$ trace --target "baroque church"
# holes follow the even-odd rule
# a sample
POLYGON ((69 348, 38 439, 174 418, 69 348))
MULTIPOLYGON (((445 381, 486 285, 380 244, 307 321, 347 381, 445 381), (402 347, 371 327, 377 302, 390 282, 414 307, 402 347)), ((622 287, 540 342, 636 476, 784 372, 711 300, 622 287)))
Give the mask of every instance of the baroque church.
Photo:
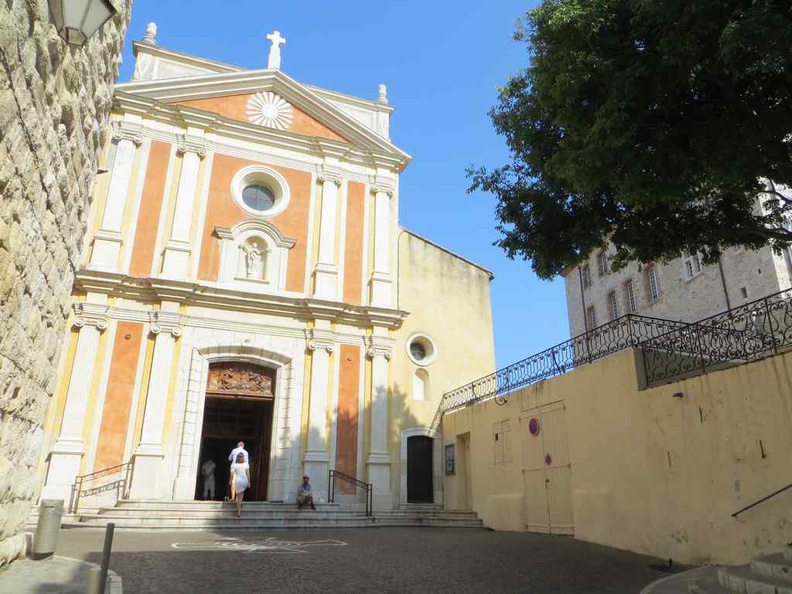
MULTIPOLYGON (((282 36, 273 32, 267 68, 248 70, 159 47, 152 23, 134 49, 136 64, 132 82, 117 85, 85 240, 84 260, 76 275, 69 334, 56 390, 48 408, 40 469, 43 498, 70 499, 76 479, 95 473, 130 473, 128 499, 188 500, 201 498, 200 464, 212 458, 218 467, 218 498, 222 498, 230 451, 241 439, 250 453, 252 484, 249 500, 294 502, 302 475, 309 475, 316 493, 326 492, 330 470, 373 484, 374 508, 387 509, 411 503, 442 503, 442 439, 430 426, 443 393, 495 370, 489 291, 491 272, 399 226, 399 177, 411 157, 390 141, 391 107, 384 84, 373 101, 298 82, 281 69, 282 36)), ((113 495, 99 489, 92 502, 105 505, 113 495)))

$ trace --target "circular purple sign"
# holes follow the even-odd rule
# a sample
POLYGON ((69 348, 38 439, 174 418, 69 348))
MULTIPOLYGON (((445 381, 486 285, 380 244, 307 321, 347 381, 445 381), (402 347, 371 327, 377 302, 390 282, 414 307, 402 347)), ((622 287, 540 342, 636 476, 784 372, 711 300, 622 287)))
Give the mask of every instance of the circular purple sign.
POLYGON ((528 425, 528 430, 531 435, 535 437, 539 434, 540 430, 540 426, 538 418, 534 417, 529 420, 528 425))

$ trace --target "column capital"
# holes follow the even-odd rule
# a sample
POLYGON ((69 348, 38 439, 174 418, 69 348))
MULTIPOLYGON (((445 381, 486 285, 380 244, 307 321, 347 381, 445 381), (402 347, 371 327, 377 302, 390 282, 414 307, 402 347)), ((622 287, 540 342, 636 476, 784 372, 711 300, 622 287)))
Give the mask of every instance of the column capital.
POLYGON ((169 333, 175 338, 181 336, 182 332, 182 327, 181 314, 159 310, 154 310, 149 312, 150 324, 150 333, 157 335, 163 332, 169 333))
POLYGON ((367 356, 371 358, 379 357, 383 357, 389 361, 392 356, 395 340, 389 337, 372 335, 367 337, 366 336, 367 356))
POLYGON ((94 326, 100 331, 106 330, 108 323, 108 310, 107 306, 88 302, 79 302, 74 305, 74 309, 76 316, 73 324, 77 329, 87 326, 94 326))
POLYGON ((201 137, 189 134, 181 134, 177 136, 177 152, 180 154, 184 154, 188 152, 195 152, 202 160, 207 154, 207 144, 205 139, 201 137))
POLYGON ((342 183, 342 177, 340 169, 333 167, 322 166, 317 173, 317 178, 321 183, 330 182, 334 183, 336 187, 340 187, 342 183))
POLYGON ((334 352, 336 344, 336 334, 332 331, 313 328, 304 330, 308 349, 314 351, 324 349, 329 353, 327 354, 334 352))
POLYGON ((384 193, 390 198, 392 198, 396 192, 396 186, 393 181, 378 177, 376 178, 372 178, 370 182, 371 193, 376 194, 384 193))
POLYGON ((116 120, 111 123, 113 138, 118 141, 125 140, 130 140, 137 146, 141 145, 143 140, 142 135, 142 126, 143 125, 122 120, 116 120))

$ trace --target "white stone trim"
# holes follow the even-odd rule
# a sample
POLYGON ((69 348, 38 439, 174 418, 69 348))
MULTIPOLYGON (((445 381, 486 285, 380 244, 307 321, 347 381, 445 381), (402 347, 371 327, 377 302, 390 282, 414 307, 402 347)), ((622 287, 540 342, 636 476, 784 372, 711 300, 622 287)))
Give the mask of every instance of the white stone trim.
POLYGON ((422 436, 430 437, 433 439, 432 460, 433 471, 432 475, 433 485, 433 496, 435 504, 442 504, 443 467, 442 434, 427 427, 417 427, 401 431, 400 441, 400 489, 399 500, 401 504, 407 505, 407 441, 409 437, 422 436))
POLYGON ((123 251, 123 256, 120 271, 128 274, 135 247, 134 243, 138 222, 139 214, 146 177, 152 142, 151 138, 144 138, 139 152, 140 156, 139 161, 139 169, 135 185, 135 192, 132 201, 131 213, 129 223, 126 227, 126 235, 123 241, 126 247, 123 251))
POLYGON ((317 174, 315 170, 311 174, 311 186, 309 202, 308 225, 306 244, 304 294, 306 295, 310 294, 311 285, 313 277, 311 273, 313 269, 313 261, 312 263, 313 254, 315 217, 318 192, 317 174))
POLYGON ((205 329, 195 328, 185 333, 183 348, 185 353, 180 365, 188 364, 186 372, 189 376, 183 383, 177 395, 177 402, 182 401, 178 409, 183 411, 180 451, 178 453, 178 468, 174 483, 173 498, 192 499, 197 475, 209 363, 224 361, 244 361, 276 369, 276 388, 271 439, 271 456, 268 483, 268 499, 294 501, 295 487, 299 482, 300 469, 295 453, 299 454, 299 419, 294 423, 294 411, 302 411, 302 376, 304 365, 303 341, 260 335, 209 332, 205 329))
POLYGON ((346 263, 346 231, 348 203, 348 183, 345 179, 340 189, 341 193, 340 200, 341 204, 339 222, 338 255, 338 281, 337 286, 336 299, 343 301, 346 263))
POLYGON ((256 164, 247 166, 239 170, 231 180, 231 193, 237 205, 250 215, 259 218, 267 218, 275 216, 281 213, 288 207, 290 200, 290 188, 285 178, 277 171, 263 164, 256 164), (245 185, 261 181, 271 187, 275 195, 275 202, 272 208, 266 211, 259 211, 251 208, 245 204, 242 195, 245 185))
POLYGON ((204 237, 204 229, 208 207, 209 191, 213 168, 214 155, 214 151, 207 151, 207 156, 203 161, 203 184, 198 193, 199 198, 198 209, 198 222, 194 241, 195 247, 191 261, 189 278, 197 279, 201 257, 201 253, 204 237))
POLYGON ((172 136, 165 141, 170 143, 171 148, 161 203, 155 240, 155 248, 151 264, 150 276, 154 277, 158 276, 162 265, 163 254, 165 241, 165 227, 169 210, 171 189, 176 168, 177 148, 172 136))
POLYGON ((105 336, 106 344, 103 360, 97 369, 100 371, 100 381, 97 387, 96 400, 93 423, 86 444, 86 455, 84 461, 83 467, 85 474, 99 469, 94 469, 95 460, 98 449, 98 442, 104 408, 107 395, 107 390, 113 353, 117 334, 117 322, 112 322, 108 324, 108 330, 105 336))
POLYGON ((410 335, 405 342, 405 350, 411 362, 420 367, 427 367, 430 365, 437 359, 439 351, 435 342, 428 334, 421 332, 415 332, 410 335), (420 361, 414 358, 414 357, 410 350, 411 343, 416 340, 424 344, 425 347, 428 346, 426 358, 420 361))
POLYGON ((364 206, 363 242, 362 265, 361 288, 361 304, 366 305, 370 303, 369 294, 369 280, 371 272, 369 268, 370 230, 369 220, 370 216, 370 201, 369 197, 371 193, 370 185, 367 180, 364 185, 364 196, 363 200, 364 206))

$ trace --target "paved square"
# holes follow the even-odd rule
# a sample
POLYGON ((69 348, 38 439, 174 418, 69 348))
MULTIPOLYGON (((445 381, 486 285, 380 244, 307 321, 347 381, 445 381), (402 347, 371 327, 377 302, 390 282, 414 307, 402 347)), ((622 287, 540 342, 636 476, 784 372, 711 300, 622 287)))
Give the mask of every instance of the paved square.
MULTIPOLYGON (((650 567, 656 559, 574 540, 570 537, 457 529, 407 528, 243 532, 238 534, 190 532, 116 532, 111 567, 123 578, 124 594, 182 593, 197 594, 227 592, 401 592, 449 592, 460 593, 523 592, 556 594, 589 593, 637 594, 644 586, 665 575, 650 567)), ((58 554, 98 563, 102 546, 103 530, 63 530, 58 554)))

